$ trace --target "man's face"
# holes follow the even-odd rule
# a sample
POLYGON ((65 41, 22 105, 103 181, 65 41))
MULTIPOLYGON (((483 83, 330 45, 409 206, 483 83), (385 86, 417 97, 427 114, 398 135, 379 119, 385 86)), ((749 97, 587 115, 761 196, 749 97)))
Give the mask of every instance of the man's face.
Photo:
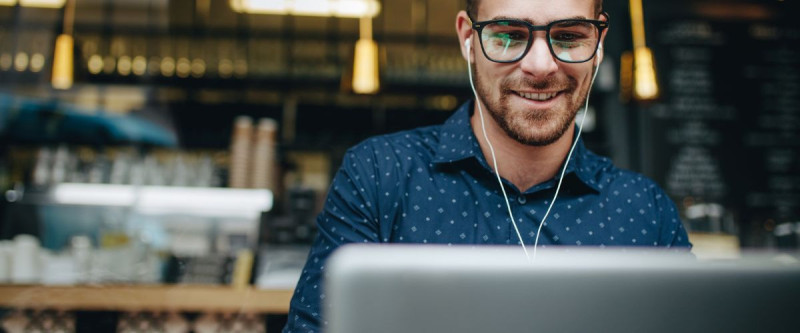
MULTIPOLYGON (((541 146, 553 143, 566 133, 572 124, 578 109, 582 107, 588 92, 595 63, 599 64, 600 58, 583 63, 564 63, 554 58, 550 52, 545 31, 536 31, 530 50, 521 60, 513 63, 498 63, 488 60, 482 52, 477 33, 473 30, 472 47, 473 71, 475 75, 476 89, 484 105, 495 121, 510 137, 523 144, 541 146)), ((592 0, 494 0, 480 2, 477 21, 482 21, 501 18, 510 18, 530 21, 535 25, 545 25, 558 19, 577 18, 596 19, 592 0)))

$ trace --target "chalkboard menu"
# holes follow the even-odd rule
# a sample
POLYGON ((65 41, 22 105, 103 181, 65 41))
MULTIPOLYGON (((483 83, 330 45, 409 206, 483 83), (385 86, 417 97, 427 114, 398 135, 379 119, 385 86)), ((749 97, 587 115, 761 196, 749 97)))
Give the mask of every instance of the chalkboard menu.
POLYGON ((699 202, 721 204, 741 225, 800 221, 800 25, 792 22, 694 18, 681 19, 652 17, 649 24, 649 43, 655 54, 662 93, 660 101, 645 107, 644 135, 646 151, 643 155, 650 172, 683 207, 699 202))

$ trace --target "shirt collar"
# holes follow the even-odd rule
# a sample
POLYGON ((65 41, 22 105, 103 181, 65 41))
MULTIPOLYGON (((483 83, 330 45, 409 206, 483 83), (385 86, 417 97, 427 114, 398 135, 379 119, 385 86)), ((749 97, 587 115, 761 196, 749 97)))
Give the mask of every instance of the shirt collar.
POLYGON ((435 151, 434 163, 438 164, 445 163, 453 163, 472 158, 478 159, 480 161, 485 161, 479 145, 474 135, 470 121, 472 106, 472 102, 468 101, 460 106, 453 115, 449 117, 441 127, 439 143, 435 151))
MULTIPOLYGON (((475 136, 470 121, 473 105, 471 100, 459 107, 450 118, 445 121, 441 128, 439 143, 435 150, 434 164, 451 164, 468 160, 476 160, 481 165, 488 169, 488 165, 475 136)), ((608 160, 597 156, 585 148, 582 137, 578 142, 572 155, 565 176, 574 175, 585 185, 599 192, 602 188, 595 179, 597 174, 608 160)), ((555 179, 550 182, 555 183, 555 179)))

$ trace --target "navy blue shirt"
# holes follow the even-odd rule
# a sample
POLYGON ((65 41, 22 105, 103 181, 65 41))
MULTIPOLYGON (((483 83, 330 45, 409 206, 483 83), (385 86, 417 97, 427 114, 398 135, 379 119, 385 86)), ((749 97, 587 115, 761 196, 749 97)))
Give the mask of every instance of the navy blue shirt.
MULTIPOLYGON (((293 297, 285 332, 318 332, 323 322, 320 311, 325 295, 321 285, 326 259, 338 246, 353 242, 429 243, 444 244, 519 244, 495 175, 483 155, 469 121, 473 103, 465 103, 444 124, 370 138, 347 151, 340 169, 334 177, 323 210, 317 219, 319 230, 293 297)), ((579 142, 571 159, 558 197, 542 229, 539 244, 543 247, 550 245, 585 246, 640 246, 689 247, 688 237, 673 203, 657 184, 640 174, 616 168, 609 159, 590 152, 579 142)), ((554 194, 557 181, 555 177, 522 192, 508 181, 503 180, 517 225, 526 245, 533 245, 539 225, 554 194)))

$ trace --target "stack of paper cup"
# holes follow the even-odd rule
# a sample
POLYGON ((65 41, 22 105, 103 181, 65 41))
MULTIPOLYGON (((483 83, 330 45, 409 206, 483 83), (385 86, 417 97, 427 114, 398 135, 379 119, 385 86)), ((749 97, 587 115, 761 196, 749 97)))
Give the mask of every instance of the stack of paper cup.
POLYGON ((230 158, 229 183, 229 187, 234 188, 248 188, 248 179, 250 159, 252 135, 253 129, 252 118, 245 116, 240 116, 236 118, 231 139, 230 158))
POLYGON ((252 188, 263 189, 268 189, 275 192, 276 188, 276 176, 275 172, 276 166, 275 160, 276 156, 277 122, 274 119, 262 118, 259 122, 254 141, 252 167, 251 171, 252 179, 252 188))

